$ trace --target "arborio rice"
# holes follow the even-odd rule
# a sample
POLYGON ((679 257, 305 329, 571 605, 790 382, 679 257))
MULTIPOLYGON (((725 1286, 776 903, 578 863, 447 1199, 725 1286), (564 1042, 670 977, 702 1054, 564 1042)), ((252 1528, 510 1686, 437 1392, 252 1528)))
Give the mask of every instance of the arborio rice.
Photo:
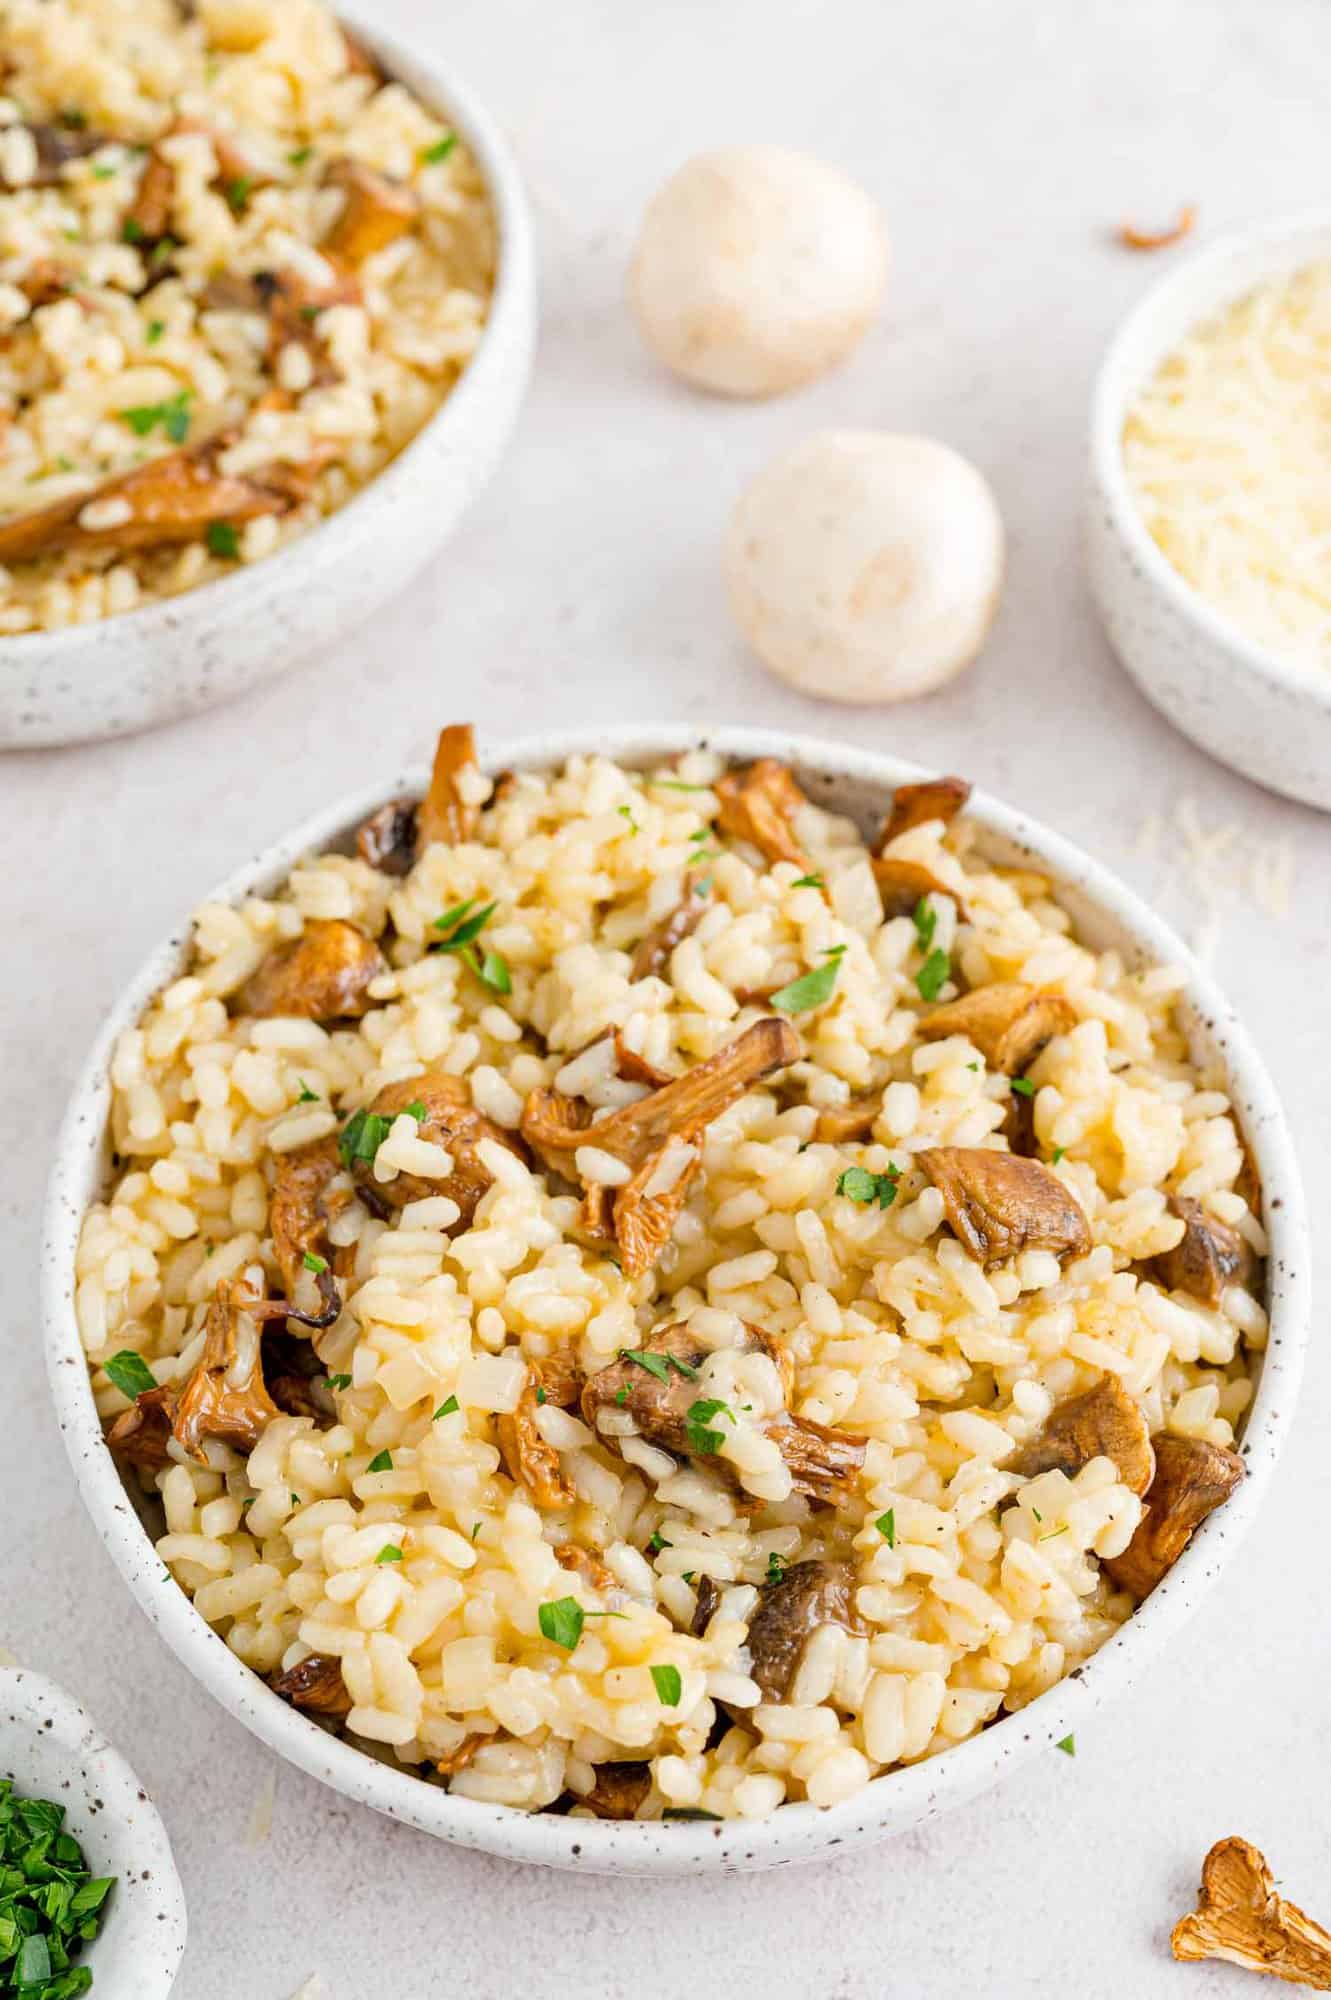
POLYGON ((476 165, 457 137, 400 84, 383 76, 316 0, 44 0, 0 0, 0 634, 84 623, 186 589, 267 555, 342 505, 412 438, 445 398, 476 347, 488 306, 494 259, 492 216, 476 165))
POLYGON ((791 1798, 832 1806, 880 1773, 944 1750, 1047 1690, 1112 1635, 1242 1473, 1231 1447, 1263 1338, 1260 1200, 1221 1078, 1196 1070, 1174 1013, 1181 975, 1083 947, 1046 879, 981 858, 958 780, 902 789, 874 848, 769 762, 733 773, 702 751, 647 776, 584 757, 555 774, 480 775, 467 729, 445 730, 426 801, 389 805, 362 832, 359 851, 303 861, 274 896, 199 910, 188 967, 120 1040, 113 1063, 114 1184, 85 1220, 78 1258, 78 1317, 112 1444, 164 1509, 163 1561, 238 1656, 294 1703, 458 1794, 526 1809, 761 1817, 791 1798))

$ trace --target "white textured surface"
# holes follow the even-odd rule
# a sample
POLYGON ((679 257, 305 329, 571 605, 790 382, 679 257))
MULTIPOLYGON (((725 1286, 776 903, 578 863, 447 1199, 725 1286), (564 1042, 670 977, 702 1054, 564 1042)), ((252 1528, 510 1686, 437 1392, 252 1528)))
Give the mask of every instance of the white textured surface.
MULTIPOLYGON (((1328 1918, 1331 1850, 1324 1796, 1331 1726, 1322 1692, 1331 1618, 1323 1577, 1331 1476, 1323 1435, 1331 1368, 1314 1337, 1300 1421, 1263 1513, 1214 1596, 1138 1694, 1010 1785, 924 1831, 842 1864, 724 1883, 571 1881, 452 1850, 370 1816, 283 1768, 267 1846, 245 1846, 268 1756, 198 1690, 149 1632, 80 1513, 48 1411, 35 1325, 35 1230, 54 1121, 104 1002, 196 891, 333 791, 424 754, 437 721, 471 714, 513 731, 587 716, 760 721, 859 740, 967 772, 1093 848, 1185 924, 1201 914, 1185 883, 1133 848, 1142 817, 1171 791, 1192 795, 1208 826, 1236 818, 1297 853, 1297 923, 1275 924, 1238 898, 1222 915, 1217 965, 1286 1093, 1316 1221, 1330 1194, 1326 1033, 1331 917, 1328 823, 1214 767, 1159 720, 1113 663, 1088 609, 1076 544, 1087 390, 1109 329, 1157 267, 1109 247, 1104 229, 1127 210, 1151 223, 1195 195, 1211 228, 1306 204, 1325 166, 1324 109, 1311 83, 1331 58, 1331 16, 1312 0, 1174 0, 1073 8, 847 0, 838 8, 728 0, 651 9, 572 0, 555 15, 509 0, 455 0, 446 33, 460 70, 509 124, 544 200, 545 328, 534 391, 507 464, 442 560, 372 631, 256 699, 143 739, 0 764, 16 842, 0 897, 11 947, 3 1006, 8 1141, 0 1165, 8 1238, 1 1326, 9 1416, 1 1465, 0 1642, 85 1697, 161 1803, 192 1909, 180 2000, 283 2000, 317 1969, 331 2000, 509 1994, 674 2000, 721 1981, 783 2000, 955 2000, 956 1995, 1223 1996, 1262 1991, 1237 1971, 1172 1965, 1165 1941, 1212 1839, 1239 1830, 1265 1847, 1287 1892, 1328 1918), (815 425, 874 423, 933 431, 972 456, 995 485, 1012 536, 1008 598, 980 668, 939 696, 901 711, 841 712, 799 700, 742 657, 726 626, 717 550, 731 499, 762 459, 815 425), (641 200, 688 149, 760 136, 825 151, 882 193, 897 255, 885 318, 847 370, 795 399, 751 409, 701 401, 652 374, 619 301, 623 265, 641 200)), ((401 29, 435 11, 400 0, 383 17, 401 29)))

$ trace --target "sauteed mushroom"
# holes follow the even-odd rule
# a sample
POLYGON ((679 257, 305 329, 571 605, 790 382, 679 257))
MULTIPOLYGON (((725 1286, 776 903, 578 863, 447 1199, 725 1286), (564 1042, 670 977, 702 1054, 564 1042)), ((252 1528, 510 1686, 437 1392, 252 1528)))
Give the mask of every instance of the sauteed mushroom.
POLYGON ((1244 1461, 1233 1452, 1200 1439, 1159 1432, 1153 1439, 1155 1473, 1145 1496, 1145 1510, 1128 1547, 1120 1556, 1104 1560, 1103 1568, 1115 1585, 1140 1600, 1145 1599, 1179 1558, 1198 1526, 1229 1498, 1244 1476, 1244 1461))
POLYGON ((699 891, 697 880, 690 878, 683 898, 665 918, 641 939, 636 949, 632 963, 632 979, 639 980, 654 975, 663 975, 677 946, 695 931, 709 907, 707 900, 699 891))
POLYGON ((1050 1250, 1061 1259, 1085 1254, 1091 1247, 1090 1229, 1082 1209, 1057 1176, 1039 1162, 990 1148, 942 1148, 920 1151, 916 1160, 942 1194, 947 1222, 971 1255, 988 1269, 1029 1248, 1050 1250))
POLYGON ((750 1673, 769 1703, 786 1702, 807 1643, 815 1632, 831 1623, 855 1634, 864 1629, 854 1605, 856 1573, 852 1563, 827 1560, 810 1560, 792 1565, 775 1581, 760 1587, 759 1602, 749 1624, 750 1673))
POLYGON ((459 780, 478 771, 473 725, 451 725, 440 731, 429 786, 423 800, 397 799, 380 808, 359 828, 357 847, 362 859, 383 872, 400 876, 407 874, 426 847, 434 842, 456 844, 470 839, 477 825, 480 809, 466 798, 459 780))
POLYGON ((944 776, 912 784, 900 785, 895 791, 890 812, 876 844, 879 854, 894 839, 918 825, 933 820, 949 823, 964 809, 972 789, 968 781, 955 776, 944 776))
POLYGON ((543 1405, 566 1409, 577 1408, 583 1377, 576 1365, 556 1356, 550 1363, 534 1362, 515 1411, 496 1416, 496 1437, 509 1477, 526 1488, 541 1511, 557 1511, 572 1505, 577 1495, 562 1473, 558 1450, 541 1436, 537 1413, 543 1405))
POLYGON ((1145 1493, 1154 1473, 1154 1458, 1145 1417, 1118 1377, 1106 1371, 1092 1388, 1055 1406, 1041 1432, 1005 1463, 1005 1470, 1030 1478, 1055 1468, 1072 1477, 1095 1457, 1109 1457, 1116 1465, 1120 1479, 1138 1495, 1145 1493))
POLYGON ((808 802, 788 767, 773 758, 762 758, 740 771, 726 773, 713 787, 721 803, 716 822, 719 829, 731 838, 747 842, 758 849, 770 863, 787 860, 806 872, 810 865, 793 832, 794 816, 808 802))
POLYGON ((1331 1935, 1292 1903, 1277 1894, 1269 1866, 1260 1851, 1239 1836, 1231 1836, 1213 1845, 1203 1864, 1198 1909, 1181 1920, 1171 1934, 1171 1949, 1177 1961, 1221 1960, 1318 1991, 1331 1992, 1331 1935))
POLYGON ((451 1233, 470 1227, 480 1200, 494 1179, 477 1152, 480 1141, 489 1139, 522 1159, 522 1149, 515 1136, 484 1116, 472 1105, 470 1089, 465 1080, 445 1072, 429 1071, 385 1086, 367 1109, 366 1118, 379 1120, 385 1129, 410 1106, 420 1106, 425 1114, 416 1119, 419 1139, 445 1148, 452 1162, 450 1172, 437 1178, 403 1171, 387 1182, 375 1179, 373 1159, 354 1154, 351 1164, 352 1176, 361 1197, 383 1214, 429 1196, 442 1195, 455 1202, 461 1213, 451 1233))
POLYGON ((275 1256, 288 1297, 296 1297, 304 1273, 308 1272, 307 1257, 319 1258, 331 1266, 336 1256, 326 1234, 330 1223, 351 1204, 352 1189, 339 1156, 335 1138, 330 1137, 278 1155, 269 1211, 269 1228, 275 1256))
POLYGON ((991 1069, 1011 1076, 1023 1074, 1050 1040, 1076 1026, 1076 1013, 1064 997, 1017 982, 994 982, 937 1007, 920 1019, 919 1032, 925 1040, 937 1040, 964 1034, 981 1053, 991 1069))
POLYGON ((373 1006, 367 989, 388 967, 377 945, 355 926, 340 919, 325 920, 309 919, 299 940, 271 951, 236 997, 237 1012, 260 1017, 293 1017, 324 1021, 362 1017, 373 1006))
POLYGON ((642 1762, 608 1762, 595 1766, 596 1780, 592 1791, 586 1794, 571 1794, 569 1800, 571 1805, 589 1809, 599 1818, 624 1821, 633 1820, 651 1790, 650 1766, 642 1762))
POLYGON ((337 1656, 311 1653, 292 1667, 279 1673, 269 1682, 274 1692, 297 1708, 307 1712, 340 1718, 350 1712, 352 1702, 342 1677, 340 1661, 337 1656))
POLYGON ((36 171, 24 182, 10 182, 0 167, 0 187, 13 192, 24 186, 42 188, 58 185, 62 178, 62 169, 68 162, 88 156, 108 143, 108 135, 99 131, 49 123, 31 123, 7 128, 12 131, 26 131, 33 142, 36 156, 36 171))
POLYGON ((966 922, 968 913, 956 891, 922 863, 897 856, 878 854, 871 857, 872 870, 879 891, 885 918, 912 914, 924 897, 935 894, 951 898, 956 906, 959 919, 966 922))
POLYGON ((1232 1282, 1249 1283, 1257 1262, 1243 1235, 1208 1213, 1197 1200, 1172 1194, 1167 1201, 1170 1211, 1184 1222, 1184 1235, 1175 1247, 1154 1257, 1153 1270, 1167 1289, 1186 1292, 1213 1309, 1219 1307, 1226 1286, 1232 1282))

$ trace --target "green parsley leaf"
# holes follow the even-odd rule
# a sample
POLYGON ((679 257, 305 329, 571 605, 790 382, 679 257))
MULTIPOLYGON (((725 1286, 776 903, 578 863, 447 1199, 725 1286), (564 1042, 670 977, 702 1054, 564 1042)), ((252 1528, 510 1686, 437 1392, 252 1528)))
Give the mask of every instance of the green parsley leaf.
POLYGON ((59 470, 66 472, 71 472, 75 469, 73 461, 66 454, 57 455, 56 464, 59 470))
POLYGON ((706 792, 712 788, 708 785, 686 782, 678 780, 652 776, 646 782, 659 789, 665 789, 688 793, 706 792))
POLYGON ((289 1493, 289 1498, 290 1504, 293 1508, 298 1507, 302 1504, 300 1496, 293 1491, 289 1493))
POLYGON ((939 913, 925 897, 921 897, 916 906, 913 915, 919 950, 926 955, 931 948, 939 913))
POLYGON ((480 1520, 474 1523, 470 1533, 470 1539, 475 1542, 481 1531, 483 1524, 480 1520))
POLYGON ((619 1407, 623 1407, 627 1405, 628 1399, 628 1391, 627 1387, 621 1387, 616 1393, 614 1399, 615 1404, 619 1407))
POLYGON ((313 146, 307 144, 288 152, 287 158, 290 165, 298 167, 304 165, 311 157, 314 150, 313 146))
POLYGON ((125 242, 132 245, 142 244, 145 239, 145 234, 141 225, 132 217, 126 217, 122 224, 122 237, 125 242))
POLYGON ((692 1586, 695 1580, 695 1572, 691 1570, 683 1573, 683 1580, 691 1586, 692 1586))
POLYGON ((435 1410, 431 1421, 436 1421, 443 1416, 455 1413, 459 1410, 459 1404, 457 1396, 453 1393, 435 1410))
POLYGON ((166 323, 159 319, 153 319, 148 325, 145 336, 146 344, 155 345, 162 339, 166 330, 166 323))
POLYGON ((169 439, 178 444, 183 442, 188 432, 190 421, 189 405, 193 393, 187 389, 182 389, 173 396, 157 404, 131 407, 117 413, 137 437, 147 436, 159 423, 163 426, 169 439))
POLYGON ((421 163, 430 165, 438 164, 447 159, 457 144, 457 134, 449 133, 432 144, 421 149, 419 155, 421 163))
POLYGON ((724 1441, 724 1433, 718 1429, 708 1427, 710 1420, 717 1415, 724 1415, 733 1425, 736 1420, 726 1404, 718 1399, 700 1399, 692 1404, 686 1416, 686 1437, 688 1450, 696 1456, 707 1456, 716 1454, 724 1441))
POLYGON ((379 1473, 393 1469, 393 1460, 390 1452, 386 1449, 380 1451, 370 1462, 366 1470, 371 1473, 379 1473))
POLYGON ((537 1385, 535 1392, 535 1400, 538 1406, 544 1406, 547 1401, 547 1392, 543 1386, 537 1385))
POLYGON ((894 1202, 898 1191, 900 1171, 890 1165, 884 1172, 878 1173, 859 1167, 850 1168, 840 1175, 836 1184, 836 1191, 858 1205, 869 1205, 875 1203, 884 1210, 894 1202))
POLYGON ((206 525, 205 540, 209 551, 220 558, 233 561, 239 558, 240 551, 239 532, 232 523, 222 520, 213 520, 206 525))
POLYGON ((765 1582, 769 1585, 773 1585, 781 1581, 787 1566, 786 1559, 776 1551, 771 1551, 768 1556, 765 1582))
POLYGON ((406 1105, 403 1109, 403 1114, 397 1115, 406 1115, 412 1118, 419 1124, 424 1122, 427 1116, 427 1110, 422 1100, 416 1099, 406 1105))
POLYGON ((297 1078, 300 1085, 300 1093, 297 1100, 298 1103, 309 1103, 319 1101, 317 1093, 311 1090, 303 1078, 297 1078))
POLYGON ((846 946, 838 946, 828 952, 822 965, 800 976, 770 996, 770 1004, 773 1008, 790 1013, 798 1013, 812 1010, 825 1004, 832 994, 846 946))
POLYGON ((1033 1098, 1037 1087, 1029 1078, 1022 1076, 1016 1076, 1011 1079, 1011 1088, 1013 1092, 1028 1098, 1033 1098))
POLYGON ((174 237, 165 236, 150 251, 149 262, 152 269, 160 269, 171 257, 180 246, 174 237))
POLYGON ((327 1376, 328 1385, 335 1390, 344 1390, 350 1387, 352 1382, 352 1376, 348 1373, 338 1373, 327 1376))
POLYGON ((811 873, 800 877, 790 886, 795 887, 807 887, 821 889, 825 886, 823 876, 818 873, 811 873))
POLYGON ((352 1115, 338 1137, 338 1151, 344 1165, 350 1167, 355 1160, 372 1162, 391 1129, 392 1120, 380 1114, 374 1114, 362 1109, 352 1115))
POLYGON ((104 1363, 105 1372, 118 1390, 133 1401, 140 1394, 158 1387, 155 1377, 141 1355, 135 1350, 123 1349, 104 1363))
POLYGON ((576 1648, 584 1626, 585 1616, 583 1609, 573 1597, 567 1596, 562 1599, 543 1603, 538 1607, 538 1622, 541 1633, 548 1641, 570 1653, 576 1648))
POLYGON ((1051 1157, 1053 1165, 1060 1163, 1065 1156, 1066 1152, 1066 1147, 1059 1146, 1054 1149, 1051 1157))
POLYGON ((652 1552, 658 1553, 674 1545, 666 1541, 658 1528, 650 1537, 647 1546, 652 1552))
POLYGON ((649 1669, 661 1704, 668 1706, 678 1706, 682 1693, 682 1677, 678 1668, 672 1665, 654 1665, 649 1669))
POLYGON ((328 1266, 327 1260, 321 1256, 310 1252, 304 1252, 302 1259, 303 1268, 317 1275, 327 1272, 328 1266))
POLYGON ((117 170, 115 165, 103 163, 98 163, 91 167, 92 178, 99 181, 105 181, 115 177, 117 170))
POLYGON ((67 127, 74 130, 82 130, 87 128, 87 116, 79 107, 67 107, 60 114, 60 122, 67 127))
POLYGON ((667 1382, 672 1371, 683 1378, 693 1380, 697 1378, 698 1369, 670 1354, 663 1354, 645 1350, 634 1350, 620 1349, 618 1358, 641 1367, 663 1383, 667 1382))
POLYGON ((924 1000, 932 1002, 936 999, 950 976, 951 968, 949 955, 940 949, 933 949, 927 956, 915 979, 918 992, 924 1000))
POLYGON ((1076 1757, 1075 1734, 1070 1734, 1064 1738, 1058 1741, 1055 1747, 1069 1756, 1076 1757))
POLYGON ((896 1545, 896 1538, 895 1515, 894 1509, 890 1508, 875 1520, 874 1525, 889 1547, 894 1549, 896 1545))
POLYGON ((226 199, 234 214, 239 214, 243 212, 247 204, 249 196, 255 184, 254 177, 247 175, 237 177, 228 182, 225 189, 226 199))
POLYGON ((495 991, 506 995, 512 992, 511 974, 507 962, 501 954, 493 950, 486 950, 483 955, 475 951, 469 955, 468 960, 484 985, 495 991))
POLYGON ((382 1565, 404 1561, 403 1549, 399 1546, 391 1543, 385 1545, 376 1556, 375 1561, 377 1565, 382 1565))
POLYGON ((492 901, 474 914, 467 914, 473 911, 476 900, 474 896, 463 904, 456 906, 435 919, 432 928, 448 933, 433 944, 432 949, 449 952, 457 951, 474 940, 485 927, 498 906, 496 901, 492 901))
POLYGON ((631 831, 636 834, 642 830, 634 817, 631 806, 625 803, 616 808, 618 815, 625 819, 631 831))

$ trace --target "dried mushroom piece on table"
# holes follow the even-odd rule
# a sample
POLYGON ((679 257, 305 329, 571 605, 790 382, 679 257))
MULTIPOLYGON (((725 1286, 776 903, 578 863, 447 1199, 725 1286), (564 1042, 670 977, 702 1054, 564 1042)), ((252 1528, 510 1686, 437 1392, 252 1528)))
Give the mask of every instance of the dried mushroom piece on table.
POLYGON ((1244 1461, 1235 1453, 1200 1439, 1159 1432, 1152 1440, 1155 1458, 1154 1476, 1145 1496, 1145 1511, 1128 1547, 1120 1556, 1105 1559, 1102 1567, 1117 1588, 1130 1592, 1139 1601, 1147 1597, 1177 1560, 1201 1523, 1229 1498, 1244 1476, 1244 1461))
POLYGON ((1146 1493, 1154 1473, 1154 1455, 1145 1416, 1118 1377, 1106 1371, 1092 1388, 1055 1406, 1040 1433, 1004 1464, 1004 1469, 1030 1479, 1054 1468, 1072 1477, 1094 1458, 1104 1456, 1114 1462, 1122 1482, 1139 1495, 1146 1493))
POLYGON ((472 838, 479 820, 479 806, 467 795, 477 788, 466 781, 479 775, 475 744, 475 730, 471 723, 445 726, 438 737, 430 781, 423 800, 402 798, 388 802, 363 823, 356 838, 359 857, 382 872, 398 876, 406 875, 427 846, 433 843, 456 844, 472 838))
POLYGON ((1214 1310, 1219 1306, 1227 1284, 1251 1282, 1258 1261, 1242 1233, 1210 1215, 1199 1201, 1171 1194, 1167 1202, 1171 1212, 1183 1222, 1184 1232, 1180 1242, 1170 1250, 1157 1255, 1152 1261, 1153 1272, 1169 1290, 1186 1292, 1214 1310))
POLYGON ((595 1120, 587 1104, 548 1087, 531 1092, 521 1121, 523 1137, 556 1173, 585 1187, 579 1227, 590 1243, 616 1247, 626 1276, 637 1277, 647 1270, 666 1244, 700 1164, 699 1141, 707 1125, 763 1078, 799 1059, 803 1046, 790 1024, 773 1016, 758 1022, 715 1055, 641 1099, 595 1120), (613 1180, 598 1180, 582 1168, 602 1169, 612 1168, 613 1180))
POLYGON ((481 1141, 492 1141, 522 1160, 526 1156, 516 1136, 483 1115, 473 1104, 467 1080, 442 1071, 428 1071, 385 1086, 361 1113, 343 1129, 342 1142, 357 1192, 380 1215, 437 1194, 453 1200, 460 1213, 448 1232, 453 1235, 471 1226, 479 1201, 494 1182, 478 1151, 481 1141), (406 1112, 413 1116, 418 1140, 443 1148, 452 1163, 448 1173, 400 1172, 384 1182, 375 1177, 375 1155, 395 1119, 406 1112))
POLYGON ((791 1565, 779 1578, 760 1587, 758 1604, 750 1620, 748 1635, 752 1677, 769 1703, 787 1701, 806 1646, 815 1632, 832 1624, 854 1634, 864 1629, 855 1607, 856 1566, 848 1561, 810 1560, 791 1565))
POLYGON ((1229 1836, 1213 1845, 1203 1864, 1198 1909, 1180 1920, 1171 1934, 1171 1950, 1179 1961, 1221 1960, 1318 1991, 1331 1992, 1331 1935, 1294 1904, 1277 1894, 1270 1869, 1261 1851, 1239 1836, 1229 1836))
POLYGON ((1017 982, 997 982, 978 988, 921 1016, 918 1032, 928 1042, 956 1035, 965 1036, 979 1051, 990 1069, 1011 1076, 1022 1075, 1050 1040, 1076 1026, 1076 1012, 1064 997, 1017 982))
POLYGON ((354 925, 341 919, 315 919, 307 921, 299 939, 271 950, 235 997, 235 1012, 263 1018, 292 1017, 323 1021, 360 1018, 373 1006, 368 989, 388 968, 379 946, 354 925))
POLYGON ((712 786, 720 802, 716 825, 727 837, 745 842, 758 849, 769 863, 787 861, 807 872, 809 863, 794 834, 794 816, 809 802, 787 766, 772 758, 762 758, 742 770, 728 772, 712 786))
POLYGON ((943 1197, 946 1220, 967 1251, 988 1269, 1029 1248, 1049 1250, 1062 1259, 1087 1253, 1092 1243, 1090 1228, 1079 1204, 1056 1175, 1038 1161, 990 1148, 938 1148, 921 1151, 916 1158, 943 1197))

